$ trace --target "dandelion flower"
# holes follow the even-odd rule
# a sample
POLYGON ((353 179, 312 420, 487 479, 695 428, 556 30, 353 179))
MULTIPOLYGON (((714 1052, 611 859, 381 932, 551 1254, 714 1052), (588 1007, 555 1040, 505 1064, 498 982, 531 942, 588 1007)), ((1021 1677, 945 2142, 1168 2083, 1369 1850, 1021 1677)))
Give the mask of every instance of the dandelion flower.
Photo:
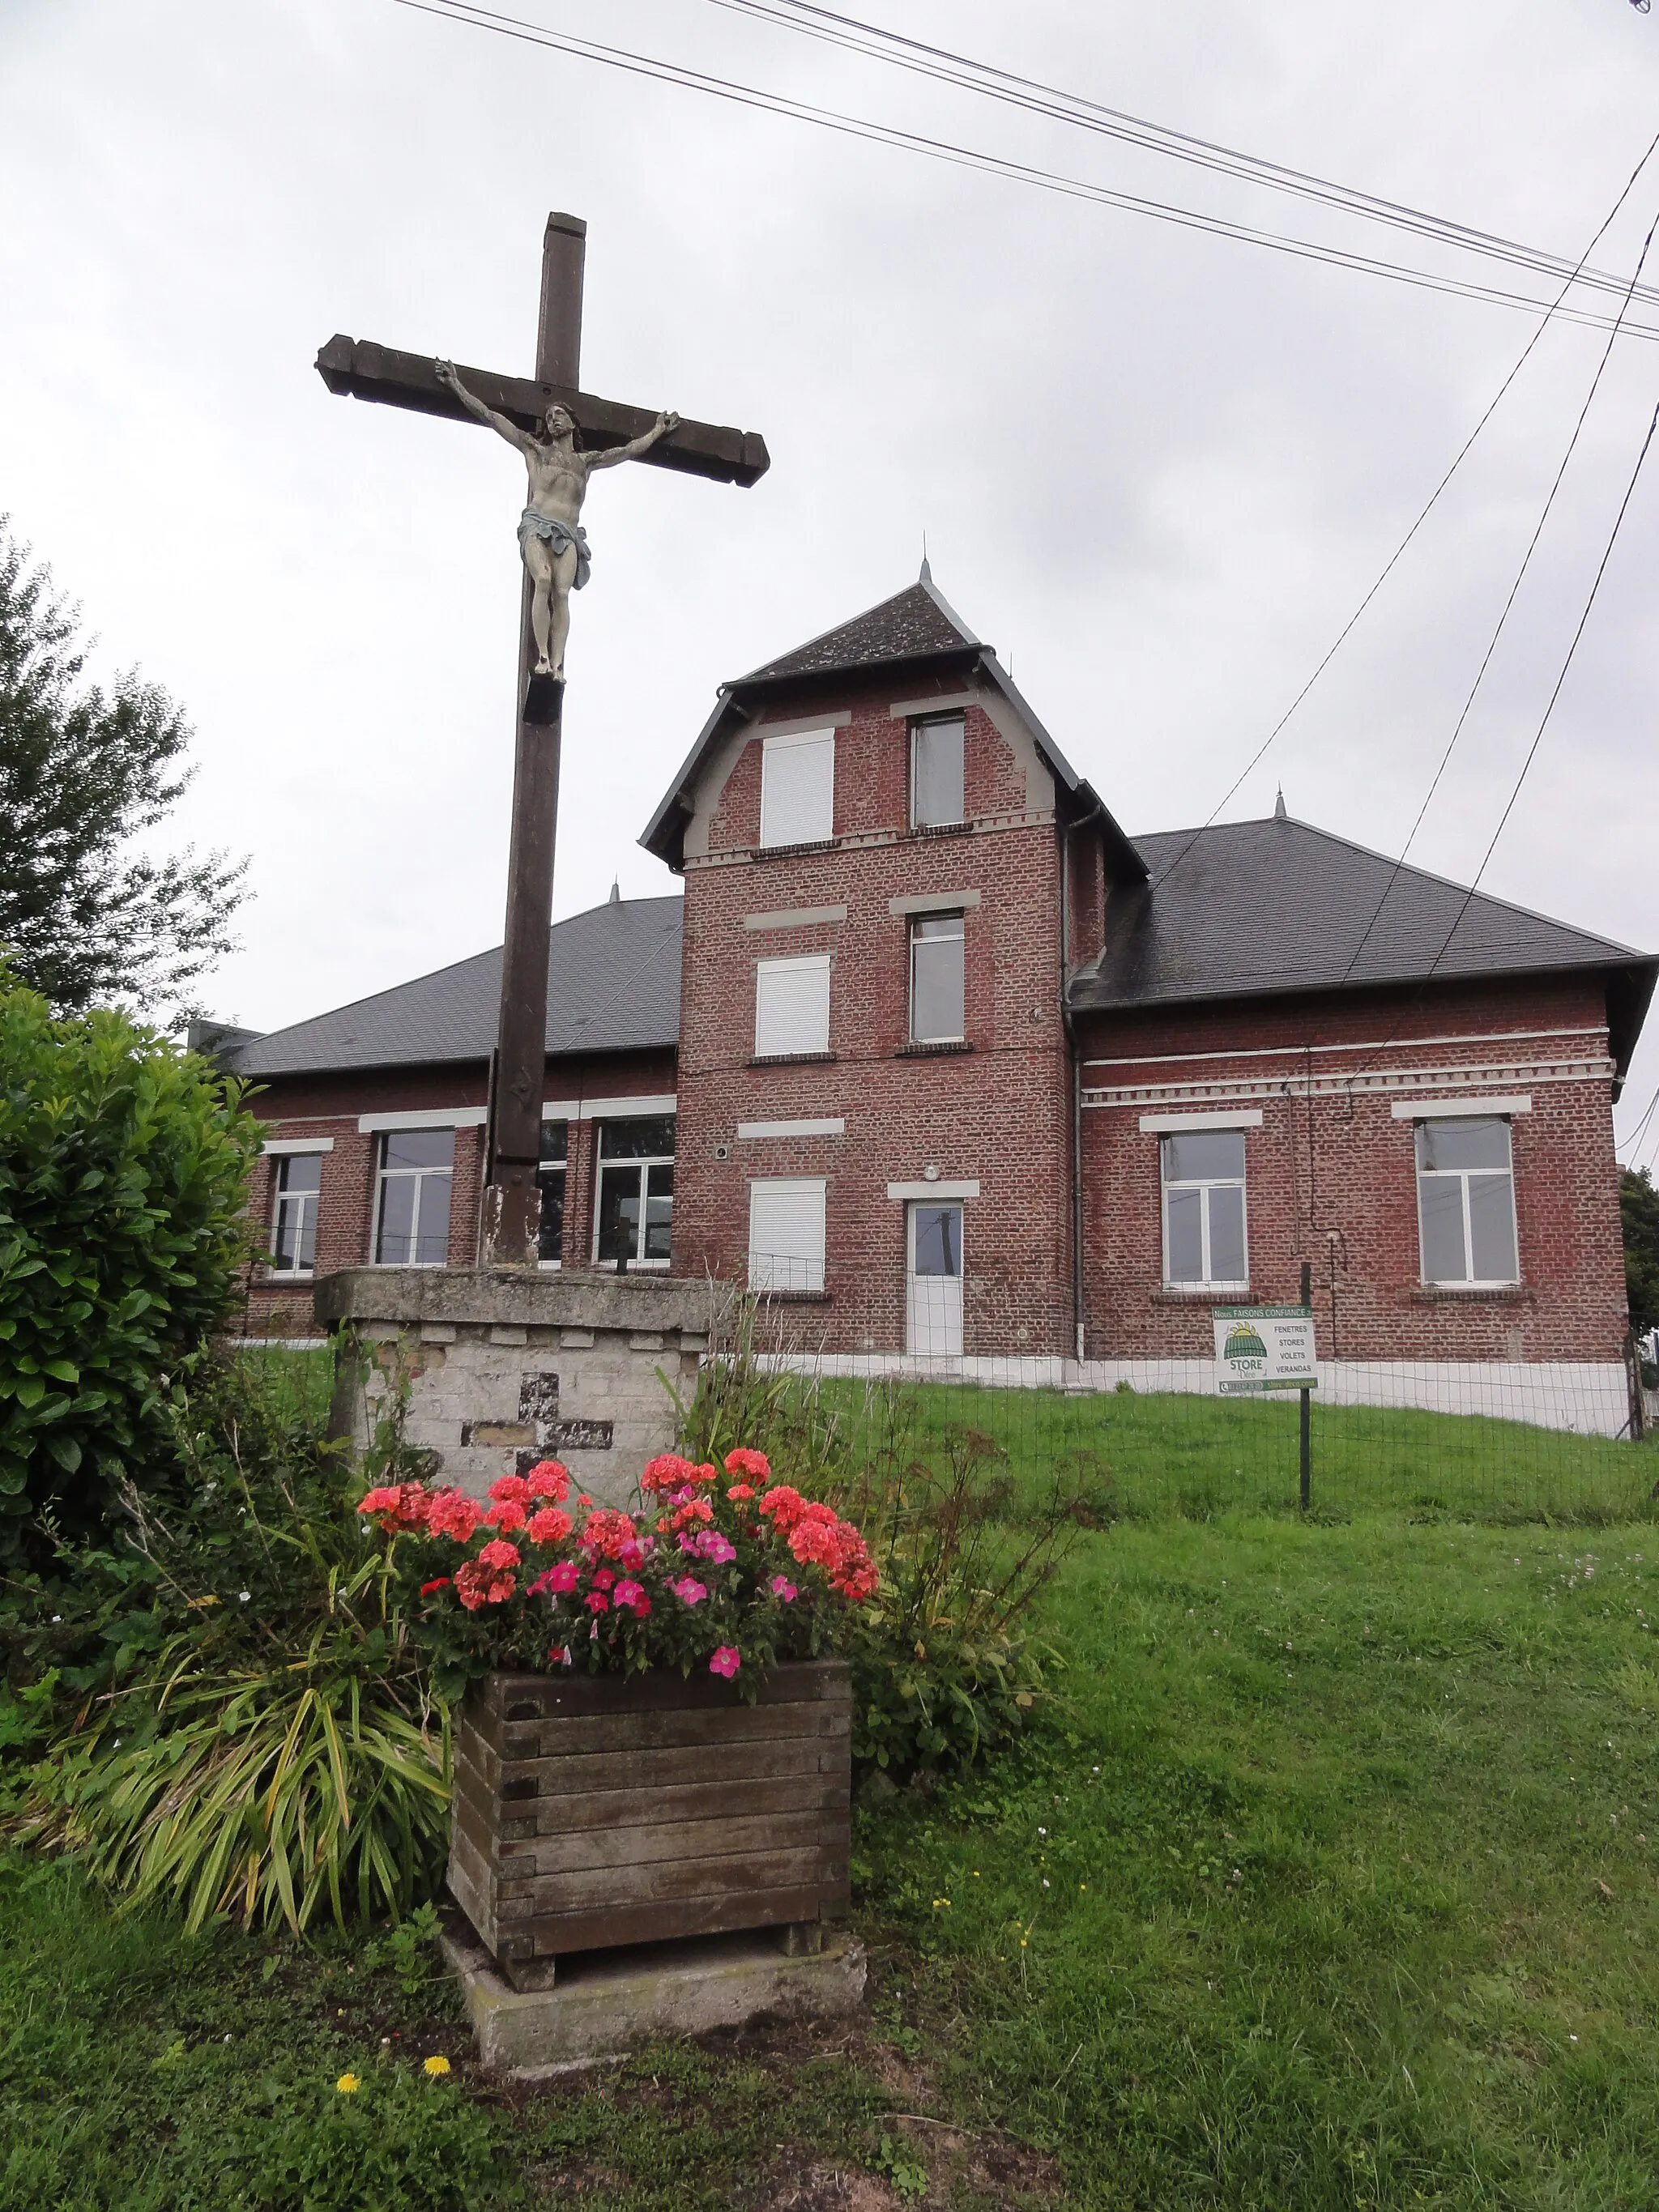
POLYGON ((354 2074, 348 2072, 338 2077, 336 2084, 337 2093, 344 2095, 355 2094, 361 2087, 359 2078, 354 2074))
POLYGON ((449 2074, 452 2069, 449 2059, 441 2054, 433 2054, 423 2060, 423 2070, 428 2076, 438 2077, 449 2074))

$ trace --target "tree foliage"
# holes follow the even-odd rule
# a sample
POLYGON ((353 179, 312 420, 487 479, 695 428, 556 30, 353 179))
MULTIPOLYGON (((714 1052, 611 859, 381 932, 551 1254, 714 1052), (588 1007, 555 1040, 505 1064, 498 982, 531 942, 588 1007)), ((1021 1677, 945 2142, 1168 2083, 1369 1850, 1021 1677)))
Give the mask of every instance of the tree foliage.
POLYGON ((144 1482, 147 1470, 169 1456, 162 1402, 168 1368, 202 1343, 236 1304, 246 1255, 246 1176, 260 1131, 235 1092, 209 1064, 109 1009, 56 1020, 39 994, 8 983, 0 970, 0 1558, 17 1556, 46 1525, 78 1540, 105 1527, 124 1479, 144 1482))
POLYGON ((185 758, 191 732, 167 693, 129 673, 107 691, 86 678, 76 614, 54 594, 49 569, 33 566, 0 516, 0 947, 19 978, 43 994, 59 1013, 118 1002, 173 1024, 188 1010, 189 986, 234 945, 228 920, 244 897, 245 861, 232 866, 222 853, 156 859, 143 841, 176 803, 194 775, 185 758))
POLYGON ((1632 1331, 1641 1338, 1659 1326, 1659 1194, 1647 1170, 1625 1170, 1620 1174, 1620 1204, 1630 1319, 1632 1331))

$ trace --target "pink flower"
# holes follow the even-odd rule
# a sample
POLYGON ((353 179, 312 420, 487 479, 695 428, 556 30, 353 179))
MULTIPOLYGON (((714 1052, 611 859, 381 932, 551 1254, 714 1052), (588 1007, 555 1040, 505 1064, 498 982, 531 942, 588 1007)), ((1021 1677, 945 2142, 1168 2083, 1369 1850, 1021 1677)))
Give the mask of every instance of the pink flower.
POLYGON ((698 1547, 705 1559, 715 1565, 724 1565, 736 1558, 735 1546, 718 1529, 710 1528, 704 1531, 698 1540, 698 1547))
POLYGON ((729 1680, 735 1675, 741 1665, 741 1654, 733 1647, 723 1645, 717 1649, 709 1660, 709 1671, 729 1680))
POLYGON ((530 1594, 538 1595, 545 1594, 562 1595, 571 1592, 577 1586, 579 1570, 574 1561, 560 1561, 539 1576, 530 1586, 530 1594))
POLYGON ((556 1507, 543 1507, 529 1517, 526 1532, 530 1540, 539 1545, 553 1545, 562 1541, 571 1532, 573 1525, 570 1515, 556 1507))
POLYGON ((477 1555, 478 1564, 493 1570, 506 1570, 519 1566, 521 1555, 514 1546, 498 1539, 487 1543, 477 1555))
POLYGON ((592 1590, 586 1600, 587 1609, 595 1615, 610 1610, 610 1599, 600 1591, 592 1590))
POLYGON ((526 1492, 530 1499, 550 1498, 561 1504, 568 1495, 570 1485, 568 1473, 562 1464, 555 1461, 543 1461, 532 1468, 524 1480, 526 1492))
POLYGON ((798 1595, 797 1586, 789 1582, 781 1573, 772 1577, 770 1587, 773 1593, 786 1602, 793 1601, 798 1595))
POLYGON ((738 1448, 727 1454, 724 1464, 728 1474, 750 1476, 763 1482, 770 1479, 769 1462, 764 1454, 745 1448, 738 1448))
POLYGON ((708 1592, 704 1584, 688 1575, 668 1585, 686 1606, 694 1606, 707 1597, 708 1592))
POLYGON ((618 1607, 628 1608, 638 1617, 643 1618, 650 1611, 650 1602, 641 1585, 634 1581, 625 1579, 617 1582, 612 1593, 613 1602, 618 1607))
POLYGON ((649 1547, 649 1538, 641 1540, 630 1540, 623 1543, 617 1553, 618 1563, 631 1573, 636 1571, 642 1565, 649 1547))

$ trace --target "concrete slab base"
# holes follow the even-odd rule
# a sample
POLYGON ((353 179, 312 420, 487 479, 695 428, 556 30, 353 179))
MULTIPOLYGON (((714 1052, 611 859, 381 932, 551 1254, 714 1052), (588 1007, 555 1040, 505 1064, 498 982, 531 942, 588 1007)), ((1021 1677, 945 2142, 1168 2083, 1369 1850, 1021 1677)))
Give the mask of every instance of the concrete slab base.
POLYGON ((574 1956, 561 1962, 556 1986, 545 1991, 514 1992, 471 1929, 456 1918, 447 1928, 442 1948, 459 1978, 483 2063, 521 2079, 551 2075, 622 2056, 641 2041, 739 2027, 765 2016, 794 2019, 838 2016, 856 2011, 864 1995, 867 1965, 863 1947, 842 1929, 828 1929, 823 1949, 813 1954, 786 1955, 776 1931, 755 1931, 574 1956))

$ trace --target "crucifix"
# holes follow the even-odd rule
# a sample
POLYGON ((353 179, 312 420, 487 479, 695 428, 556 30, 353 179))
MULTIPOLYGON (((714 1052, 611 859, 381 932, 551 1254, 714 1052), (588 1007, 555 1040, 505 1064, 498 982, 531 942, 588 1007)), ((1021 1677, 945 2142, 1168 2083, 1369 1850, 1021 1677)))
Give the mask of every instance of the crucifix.
POLYGON ((525 574, 521 608, 516 750, 498 1036, 491 1064, 478 1261, 483 1267, 535 1267, 539 1255, 541 1109, 544 1086, 548 977, 568 595, 586 583, 590 553, 580 514, 592 471, 628 459, 748 487, 765 473, 770 459, 761 435, 602 400, 578 388, 586 224, 576 216, 554 212, 545 226, 535 376, 528 380, 391 350, 337 334, 319 350, 316 367, 331 392, 492 427, 520 451, 527 466, 528 499, 518 531, 525 574))

